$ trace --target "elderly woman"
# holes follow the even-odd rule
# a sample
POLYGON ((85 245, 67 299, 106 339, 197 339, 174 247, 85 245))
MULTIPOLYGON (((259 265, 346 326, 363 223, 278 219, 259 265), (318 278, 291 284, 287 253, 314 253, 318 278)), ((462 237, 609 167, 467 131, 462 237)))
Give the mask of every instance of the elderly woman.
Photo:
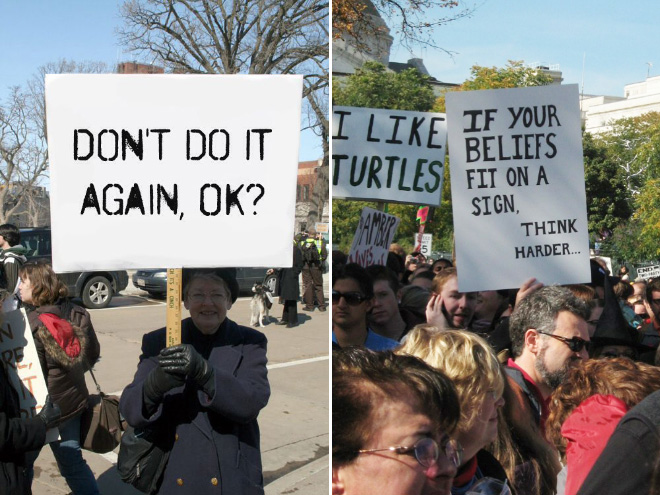
POLYGON ((456 387, 460 404, 461 417, 455 437, 463 448, 463 458, 452 486, 452 495, 467 493, 480 479, 488 477, 505 482, 507 478, 504 470, 497 460, 485 448, 496 440, 498 432, 498 411, 504 404, 502 397, 505 379, 496 356, 484 339, 470 332, 453 330, 441 330, 428 325, 421 325, 411 330, 405 343, 397 352, 418 357, 431 366, 447 375, 453 382, 456 387))
POLYGON ((182 345, 166 348, 166 330, 163 328, 144 335, 138 368, 133 381, 122 393, 120 411, 132 427, 156 429, 162 437, 171 439, 169 459, 164 471, 158 493, 165 494, 175 493, 239 495, 263 494, 263 484, 257 415, 268 402, 271 390, 267 379, 266 338, 260 332, 238 325, 226 317, 239 294, 234 269, 192 270, 184 270, 183 293, 184 304, 191 314, 181 324, 182 345))
POLYGON ((83 308, 73 304, 67 298, 67 289, 49 265, 42 263, 27 263, 20 270, 21 283, 19 290, 34 338, 35 345, 50 397, 61 409, 60 440, 49 443, 61 473, 74 494, 98 494, 99 490, 93 473, 82 455, 80 443, 81 415, 88 407, 88 394, 84 374, 99 360, 100 346, 93 327, 89 313, 83 308))
POLYGON ((414 357, 396 355, 389 351, 376 352, 355 347, 333 353, 332 403, 333 438, 332 443, 332 495, 449 495, 453 478, 460 460, 458 443, 450 437, 459 418, 459 408, 455 390, 449 379, 414 357))

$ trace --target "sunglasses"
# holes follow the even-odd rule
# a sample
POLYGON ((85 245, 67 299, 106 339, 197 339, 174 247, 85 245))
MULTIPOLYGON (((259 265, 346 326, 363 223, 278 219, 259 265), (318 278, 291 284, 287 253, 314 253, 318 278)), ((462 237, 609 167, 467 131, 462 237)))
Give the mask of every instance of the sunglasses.
POLYGON ((333 290, 332 293, 332 304, 339 304, 341 298, 343 297, 349 306, 356 306, 368 299, 365 296, 358 292, 349 292, 343 293, 333 290))
POLYGON ((551 337, 561 341, 568 346, 571 351, 576 353, 580 352, 585 348, 589 350, 591 342, 582 339, 578 337, 574 337, 570 338, 563 337, 549 333, 540 331, 537 330, 537 333, 551 337))
POLYGON ((431 438, 425 437, 416 442, 413 446, 409 447, 403 446, 396 446, 387 448, 362 450, 356 451, 360 454, 365 454, 386 451, 390 451, 402 455, 413 455, 422 467, 429 468, 437 463, 441 451, 449 461, 457 468, 461 462, 462 449, 457 440, 444 436, 439 444, 431 438))

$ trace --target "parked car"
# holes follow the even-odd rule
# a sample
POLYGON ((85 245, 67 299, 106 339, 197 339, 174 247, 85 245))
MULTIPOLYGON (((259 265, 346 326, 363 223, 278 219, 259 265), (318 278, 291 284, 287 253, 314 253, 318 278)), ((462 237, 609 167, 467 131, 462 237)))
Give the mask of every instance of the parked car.
MULTIPOLYGON (((125 289, 128 284, 128 275, 126 271, 94 271, 90 272, 80 272, 58 273, 58 276, 67 287, 71 298, 81 298, 85 307, 91 309, 98 309, 107 307, 114 295, 125 289)), ((30 228, 21 230, 21 243, 27 250, 26 256, 29 261, 46 262, 51 263, 51 232, 49 228, 30 228)))
MULTIPOLYGON (((135 272, 132 277, 132 281, 134 286, 149 293, 152 297, 164 297, 167 289, 167 280, 166 269, 140 269, 135 272)), ((251 293, 251 289, 255 283, 262 283, 265 281, 266 286, 274 292, 276 279, 275 275, 266 276, 267 268, 237 268, 237 281, 239 285, 239 291, 243 294, 251 293)))

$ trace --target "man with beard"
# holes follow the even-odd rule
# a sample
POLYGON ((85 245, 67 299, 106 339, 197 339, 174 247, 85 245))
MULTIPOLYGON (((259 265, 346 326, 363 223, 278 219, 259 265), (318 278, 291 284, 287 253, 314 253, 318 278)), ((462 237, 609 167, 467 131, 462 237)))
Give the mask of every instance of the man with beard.
POLYGON ((590 312, 587 303, 578 298, 568 289, 560 286, 548 286, 540 289, 527 296, 515 307, 509 322, 513 358, 509 360, 505 369, 518 410, 532 419, 531 424, 535 424, 542 436, 548 412, 547 403, 552 392, 564 379, 569 369, 581 360, 588 360, 588 348, 589 336, 587 322, 590 312))

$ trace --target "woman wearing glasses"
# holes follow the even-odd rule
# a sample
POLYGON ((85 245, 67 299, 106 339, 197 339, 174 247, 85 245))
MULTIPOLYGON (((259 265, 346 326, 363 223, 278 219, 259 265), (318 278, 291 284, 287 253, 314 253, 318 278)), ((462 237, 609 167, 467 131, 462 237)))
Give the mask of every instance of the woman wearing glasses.
MULTIPOLYGON (((503 394, 505 379, 496 356, 487 342, 482 338, 471 332, 455 330, 443 330, 427 325, 420 325, 411 330, 406 341, 397 353, 408 354, 421 358, 428 364, 447 375, 456 387, 461 409, 461 418, 455 435, 462 448, 463 459, 453 483, 452 495, 460 495, 470 492, 474 485, 486 478, 497 480, 505 487, 508 483, 506 473, 496 458, 485 449, 497 439, 498 434, 499 410, 504 405, 503 394)), ((496 491, 498 495, 510 491, 496 491)))
POLYGON ((264 495, 257 414, 267 404, 270 394, 266 365, 266 337, 258 331, 238 325, 226 316, 239 294, 234 269, 183 270, 183 302, 191 316, 181 322, 181 345, 166 347, 166 332, 164 328, 147 334, 143 337, 142 352, 134 380, 122 393, 120 411, 131 426, 149 432, 169 455, 157 492, 161 494, 180 493, 201 495, 215 493, 238 495, 264 495))
POLYGON ((332 402, 333 439, 332 495, 450 495, 453 477, 460 462, 459 445, 450 437, 459 419, 459 405, 455 390, 450 380, 418 359, 410 356, 396 355, 389 351, 374 352, 361 348, 351 348, 333 353, 332 402))

